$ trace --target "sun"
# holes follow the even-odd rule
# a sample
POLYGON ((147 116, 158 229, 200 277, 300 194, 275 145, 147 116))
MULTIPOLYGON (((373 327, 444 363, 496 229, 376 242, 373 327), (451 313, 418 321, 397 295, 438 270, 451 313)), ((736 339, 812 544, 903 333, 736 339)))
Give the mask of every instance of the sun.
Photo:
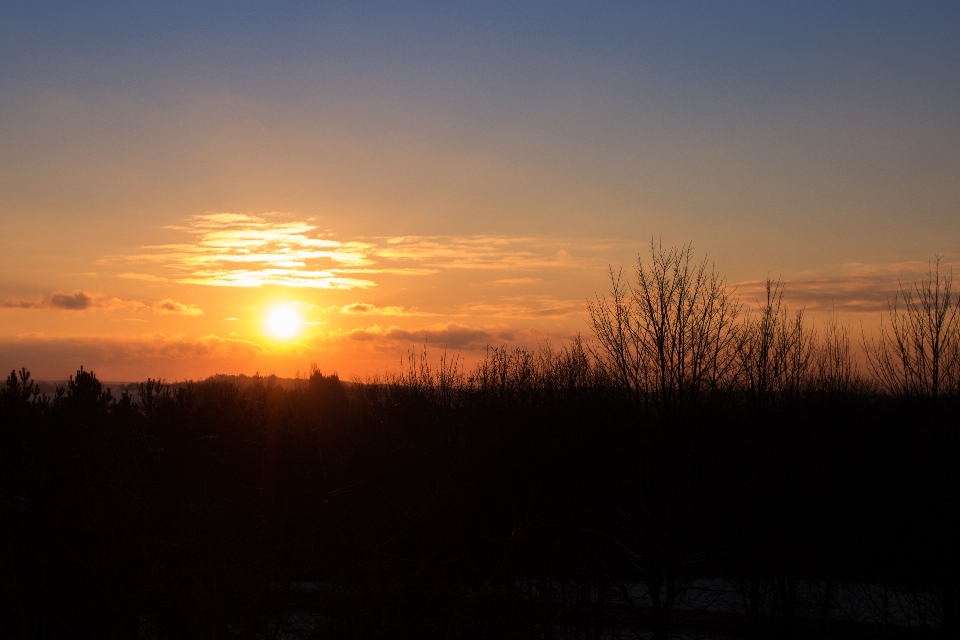
POLYGON ((301 325, 301 319, 295 310, 288 306, 278 306, 270 311, 267 321, 268 332, 276 339, 287 339, 292 337, 300 331, 301 325))

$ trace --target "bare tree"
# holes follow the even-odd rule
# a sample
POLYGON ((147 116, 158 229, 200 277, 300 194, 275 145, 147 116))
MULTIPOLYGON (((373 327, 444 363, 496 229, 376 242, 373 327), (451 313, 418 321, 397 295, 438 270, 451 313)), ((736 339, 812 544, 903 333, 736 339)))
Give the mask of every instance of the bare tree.
POLYGON ((888 303, 888 324, 881 324, 878 337, 863 341, 869 367, 877 381, 886 391, 897 397, 920 397, 936 399, 946 395, 956 395, 960 388, 960 297, 952 289, 952 272, 942 274, 940 267, 941 257, 937 256, 929 267, 927 276, 908 287, 901 285, 893 300, 888 303))
POLYGON ((847 394, 857 389, 860 384, 859 366, 852 356, 849 326, 840 323, 835 315, 831 315, 825 325, 822 339, 818 345, 814 359, 814 386, 817 391, 828 393, 847 394))
POLYGON ((740 332, 737 320, 741 307, 724 279, 716 273, 706 260, 694 264, 692 246, 666 249, 651 240, 649 264, 639 258, 635 269, 636 285, 623 282, 622 271, 610 271, 611 283, 610 297, 598 297, 588 304, 592 327, 600 345, 595 355, 599 363, 641 406, 677 407, 723 387, 733 376, 740 332))
POLYGON ((781 282, 768 279, 766 283, 766 299, 760 306, 757 315, 746 320, 743 329, 743 337, 738 357, 746 390, 756 399, 765 400, 776 394, 786 395, 799 393, 808 382, 816 340, 814 332, 805 324, 803 310, 790 317, 783 303, 783 287, 781 282))

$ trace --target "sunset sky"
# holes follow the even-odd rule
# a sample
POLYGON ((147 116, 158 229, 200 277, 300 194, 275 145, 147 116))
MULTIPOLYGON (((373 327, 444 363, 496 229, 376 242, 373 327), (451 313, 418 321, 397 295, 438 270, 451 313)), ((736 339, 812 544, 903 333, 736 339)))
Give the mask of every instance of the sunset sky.
POLYGON ((746 307, 755 304, 766 276, 784 279, 791 306, 822 315, 833 308, 858 328, 874 326, 899 280, 917 278, 936 254, 960 268, 960 8, 957 2, 383 3, 81 3, 3 2, 0 6, 0 368, 26 367, 43 379, 64 379, 82 364, 105 380, 180 379, 227 373, 295 375, 311 366, 359 377, 394 368, 410 347, 460 353, 467 361, 489 345, 527 345, 588 333, 586 300, 607 289, 607 266, 630 265, 654 237, 666 245, 693 243, 737 288, 746 307))

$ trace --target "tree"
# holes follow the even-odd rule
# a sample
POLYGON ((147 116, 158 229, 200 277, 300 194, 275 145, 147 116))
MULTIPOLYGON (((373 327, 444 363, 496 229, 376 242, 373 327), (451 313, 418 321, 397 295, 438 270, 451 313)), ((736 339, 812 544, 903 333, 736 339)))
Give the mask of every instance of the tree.
POLYGON ((636 285, 624 283, 622 271, 610 270, 611 286, 610 297, 597 298, 588 304, 591 324, 600 346, 594 354, 603 368, 625 390, 638 406, 668 409, 685 405, 722 388, 733 378, 740 333, 737 320, 741 307, 724 279, 705 260, 694 264, 692 245, 665 249, 651 240, 649 264, 639 258, 635 269, 636 285))
POLYGON ((839 322, 836 316, 832 315, 826 323, 822 338, 814 358, 814 387, 818 392, 845 395, 860 387, 860 374, 858 365, 852 356, 849 327, 839 322))
POLYGON ((39 388, 35 382, 30 379, 30 372, 22 367, 19 372, 13 370, 7 378, 5 388, 0 389, 0 407, 12 413, 17 413, 32 403, 41 404, 46 401, 45 397, 41 399, 39 388))
POLYGON ((868 364, 873 375, 884 390, 897 397, 918 397, 934 399, 956 395, 960 389, 960 298, 952 288, 952 272, 941 273, 941 257, 937 256, 928 268, 927 276, 907 288, 900 284, 898 292, 888 304, 888 324, 881 324, 878 337, 863 341, 868 364))
POLYGON ((814 356, 815 334, 804 325, 802 310, 791 318, 783 304, 783 287, 781 282, 768 279, 766 283, 766 299, 760 306, 757 315, 745 321, 738 357, 746 389, 755 400, 766 401, 774 395, 797 395, 807 383, 814 356))

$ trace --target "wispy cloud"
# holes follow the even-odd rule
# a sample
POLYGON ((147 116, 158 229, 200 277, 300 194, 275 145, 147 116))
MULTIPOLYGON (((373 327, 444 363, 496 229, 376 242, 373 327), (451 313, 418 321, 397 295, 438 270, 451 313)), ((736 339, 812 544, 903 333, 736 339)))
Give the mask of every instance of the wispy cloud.
POLYGON ((48 304, 47 301, 40 299, 33 300, 17 299, 6 299, 0 302, 0 308, 15 309, 35 309, 48 308, 48 304))
POLYGON ((390 349, 403 344, 435 345, 442 348, 472 350, 481 349, 490 344, 498 344, 504 341, 511 341, 516 337, 512 332, 504 330, 491 330, 471 327, 454 322, 417 329, 411 329, 394 326, 384 327, 377 325, 345 332, 339 336, 352 341, 368 342, 373 348, 390 349))
POLYGON ((582 300, 557 300, 547 296, 527 296, 523 297, 500 298, 495 302, 481 302, 469 305, 463 310, 471 315, 482 315, 507 318, 530 318, 561 317, 586 313, 586 303, 582 300))
POLYGON ((138 300, 127 300, 78 290, 71 293, 53 292, 45 296, 36 296, 31 299, 9 299, 0 301, 0 307, 16 309, 50 309, 70 311, 104 310, 109 311, 123 309, 135 311, 146 310, 164 314, 175 314, 191 316, 202 315, 204 311, 195 305, 182 303, 168 298, 157 302, 146 302, 138 300))
MULTIPOLYGON (((187 218, 186 224, 167 227, 191 235, 189 242, 146 246, 137 254, 122 256, 120 260, 137 263, 153 263, 170 273, 169 279, 180 283, 237 287, 259 287, 267 285, 337 289, 369 288, 376 285, 374 278, 379 275, 426 276, 450 269, 521 271, 606 265, 606 252, 612 243, 583 242, 576 245, 564 241, 526 237, 479 236, 407 236, 338 241, 317 232, 318 226, 310 222, 278 220, 272 214, 256 215, 225 213, 208 213, 187 218)), ((521 275, 496 281, 500 285, 516 285, 537 282, 538 278, 521 275)), ((164 281, 164 277, 128 271, 118 276, 152 282, 164 281)))
POLYGON ((87 294, 81 291, 77 291, 72 294, 58 293, 51 294, 49 301, 51 306, 55 308, 71 310, 84 310, 90 308, 94 302, 94 298, 87 294))
POLYGON ((415 310, 407 309, 401 306, 394 306, 378 307, 372 304, 357 302, 336 309, 344 314, 365 315, 398 316, 423 316, 436 315, 432 313, 420 312, 415 310))
POLYGON ((0 307, 16 309, 58 309, 74 311, 82 311, 97 306, 100 296, 78 290, 71 293, 55 292, 45 296, 38 295, 28 299, 7 299, 0 302, 0 307))
POLYGON ((541 278, 525 277, 519 277, 517 278, 509 278, 497 280, 490 283, 490 284, 500 286, 512 286, 534 284, 541 281, 541 278))
POLYGON ((436 268, 335 268, 330 271, 339 274, 368 274, 373 275, 384 274, 408 276, 421 276, 439 273, 440 269, 436 268))
POLYGON ((128 261, 158 263, 178 274, 173 278, 179 283, 239 287, 258 287, 266 285, 336 289, 366 288, 375 285, 372 281, 338 275, 331 267, 360 268, 373 263, 368 256, 373 246, 359 242, 342 242, 320 237, 314 225, 303 222, 275 222, 260 216, 226 213, 213 213, 189 217, 186 227, 176 226, 194 236, 194 242, 148 246, 140 254, 125 256, 128 261))
POLYGON ((117 275, 117 277, 122 278, 136 280, 146 282, 160 283, 169 281, 168 278, 156 276, 155 275, 139 273, 122 273, 117 275))
POLYGON ((152 308, 161 313, 168 314, 175 314, 189 316, 203 315, 203 310, 192 304, 185 304, 169 299, 164 299, 154 304, 152 308))
POLYGON ((488 236, 457 237, 453 236, 405 236, 387 239, 385 246, 376 248, 376 256, 397 261, 415 261, 438 268, 479 269, 504 269, 562 267, 574 266, 575 262, 565 244, 532 238, 488 236))
MULTIPOLYGON (((800 278, 783 281, 785 300, 794 305, 817 311, 829 311, 868 312, 885 311, 901 286, 910 287, 913 282, 925 277, 930 266, 927 262, 912 261, 884 264, 851 263, 843 266, 845 272, 838 276, 818 278, 800 278)), ((765 293, 765 280, 738 283, 737 288, 741 301, 748 304, 763 300, 765 293)), ((954 267, 960 267, 960 263, 941 263, 941 273, 949 273, 954 267)))

